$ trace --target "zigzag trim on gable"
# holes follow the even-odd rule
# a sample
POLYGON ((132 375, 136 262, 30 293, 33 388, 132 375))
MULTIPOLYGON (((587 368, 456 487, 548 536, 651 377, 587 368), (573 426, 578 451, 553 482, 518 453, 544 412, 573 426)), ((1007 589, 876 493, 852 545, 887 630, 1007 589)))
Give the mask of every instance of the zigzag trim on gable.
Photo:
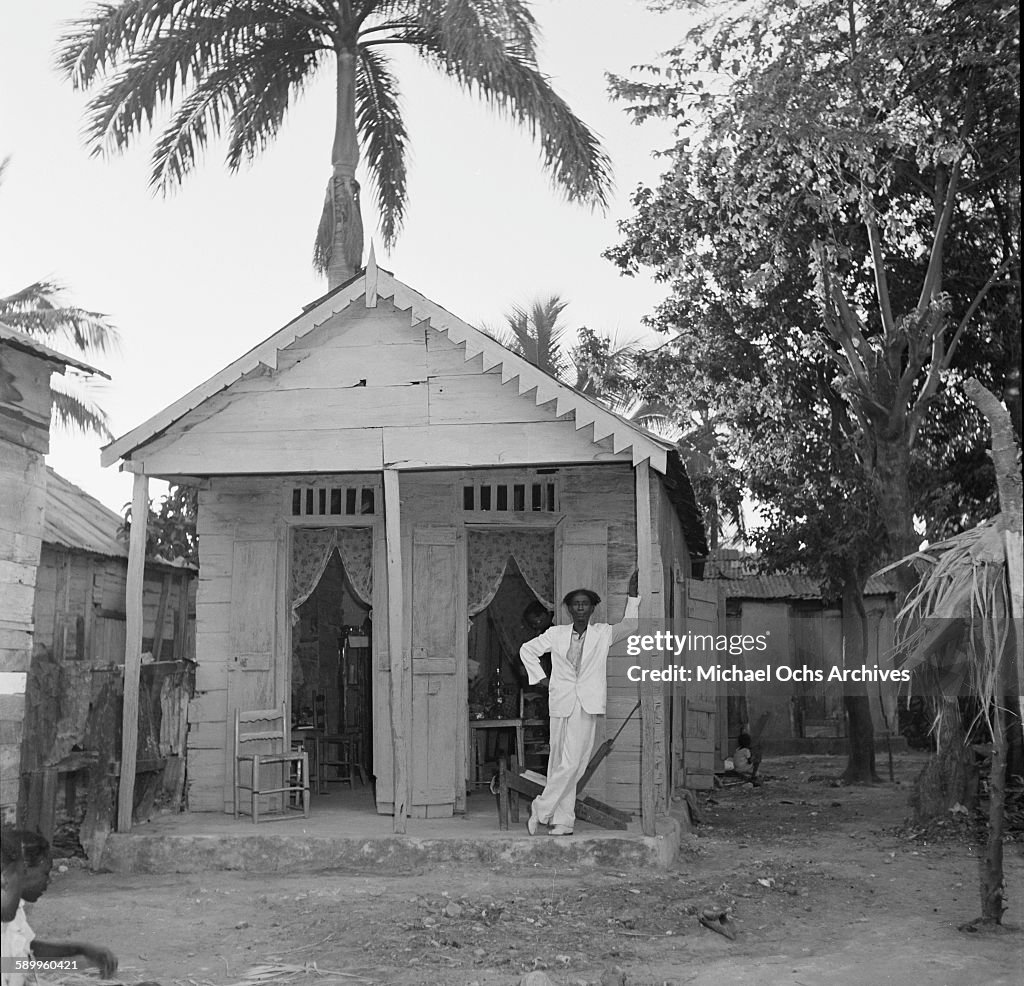
POLYGON ((652 467, 663 475, 666 471, 668 446, 542 371, 405 284, 373 262, 365 270, 318 303, 311 304, 296 319, 199 386, 102 450, 100 463, 105 467, 125 458, 231 384, 262 366, 274 372, 278 367, 278 354, 362 297, 368 307, 375 307, 380 298, 390 298, 398 311, 409 311, 412 327, 426 323, 464 349, 466 362, 481 355, 484 372, 500 368, 502 385, 516 379, 519 396, 532 400, 539 406, 555 401, 557 417, 573 411, 577 432, 591 425, 594 443, 610 438, 616 455, 631 449, 633 465, 649 458, 652 467))

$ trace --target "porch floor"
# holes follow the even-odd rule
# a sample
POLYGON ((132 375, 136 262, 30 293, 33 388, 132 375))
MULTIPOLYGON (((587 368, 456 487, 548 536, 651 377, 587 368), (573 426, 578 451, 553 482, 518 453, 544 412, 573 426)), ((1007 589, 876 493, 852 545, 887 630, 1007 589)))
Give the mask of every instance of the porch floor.
POLYGON ((405 835, 394 834, 392 816, 377 814, 370 786, 312 796, 310 818, 295 813, 254 825, 250 817, 216 813, 187 813, 160 816, 125 833, 111 833, 93 868, 118 873, 183 873, 222 870, 275 873, 332 871, 403 874, 421 872, 442 865, 467 865, 519 869, 550 865, 621 869, 645 867, 667 868, 678 855, 681 828, 675 818, 659 818, 656 836, 643 837, 637 817, 626 831, 611 831, 578 821, 573 837, 530 836, 527 831, 528 802, 521 804, 520 820, 503 833, 498 827, 496 797, 482 790, 468 796, 466 813, 439 819, 407 818, 405 835))

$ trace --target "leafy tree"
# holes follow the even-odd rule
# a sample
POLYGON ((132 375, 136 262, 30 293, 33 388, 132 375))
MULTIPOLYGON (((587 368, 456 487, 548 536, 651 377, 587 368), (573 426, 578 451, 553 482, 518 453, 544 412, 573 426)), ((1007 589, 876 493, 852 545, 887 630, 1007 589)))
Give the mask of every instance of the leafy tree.
MULTIPOLYGON (((146 557, 171 562, 183 560, 197 566, 199 562, 196 528, 197 510, 197 489, 173 484, 166 495, 161 499, 158 509, 154 510, 151 502, 149 508, 147 530, 146 557)), ((123 513, 124 521, 118 533, 120 539, 125 543, 129 541, 132 519, 131 503, 126 503, 123 513)))
POLYGON ((518 0, 215 0, 127 0, 98 7, 93 15, 74 23, 60 44, 59 66, 77 88, 97 90, 89 105, 86 136, 94 151, 122 150, 151 123, 158 109, 174 108, 154 150, 151 183, 162 190, 181 181, 210 140, 227 132, 227 165, 232 171, 258 154, 277 135, 289 106, 325 64, 334 68, 337 97, 332 169, 313 259, 334 288, 361 266, 363 233, 356 170, 362 148, 375 189, 384 243, 390 247, 401 229, 406 207, 406 130, 400 108, 398 83, 387 53, 389 46, 406 45, 435 68, 524 128, 540 142, 542 161, 555 183, 571 200, 604 206, 610 183, 610 164, 597 139, 553 89, 536 64, 536 24, 527 4, 518 0))
MULTIPOLYGON (((626 241, 608 254, 627 272, 649 265, 673 292, 653 321, 658 327, 681 334, 688 364, 712 357, 704 369, 714 380, 739 372, 759 354, 765 333, 786 332, 800 339, 800 357, 845 408, 831 416, 871 484, 885 530, 889 558, 911 552, 919 540, 913 529, 915 452, 934 450, 942 443, 936 421, 956 417, 955 385, 967 365, 1019 409, 1019 273, 1018 38, 1016 7, 1005 0, 970 3, 899 0, 881 5, 816 0, 808 4, 750 4, 705 22, 675 51, 654 83, 613 80, 638 120, 657 115, 677 124, 676 143, 666 154, 671 164, 657 189, 638 190, 635 216, 622 226, 626 241), (733 320, 738 306, 751 313, 776 305, 778 318, 733 320)), ((977 419, 957 422, 960 452, 969 454, 978 447, 977 419)))

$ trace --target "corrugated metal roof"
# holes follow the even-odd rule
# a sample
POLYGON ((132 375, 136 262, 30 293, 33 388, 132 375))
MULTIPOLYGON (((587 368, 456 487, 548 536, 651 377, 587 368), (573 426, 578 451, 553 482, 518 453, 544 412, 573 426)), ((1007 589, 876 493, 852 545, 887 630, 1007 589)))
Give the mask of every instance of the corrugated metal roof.
POLYGON ((122 519, 113 511, 47 466, 47 490, 43 538, 44 543, 110 557, 128 558, 127 547, 117 540, 117 533, 122 519))
MULTIPOLYGON (((724 586, 727 598, 750 599, 803 599, 810 600, 822 598, 819 580, 803 575, 749 575, 737 578, 720 578, 715 580, 724 586)), ((868 579, 865 589, 865 596, 892 594, 896 589, 883 577, 873 576, 868 579)))

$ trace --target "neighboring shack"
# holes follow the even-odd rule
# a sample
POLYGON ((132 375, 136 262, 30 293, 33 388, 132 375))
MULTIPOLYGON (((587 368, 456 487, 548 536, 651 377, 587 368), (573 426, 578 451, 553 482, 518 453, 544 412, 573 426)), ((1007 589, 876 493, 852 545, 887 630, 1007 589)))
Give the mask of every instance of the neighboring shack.
POLYGON ((43 531, 46 478, 44 456, 48 452, 52 402, 51 375, 74 368, 88 374, 99 373, 94 368, 59 353, 7 325, 0 322, 0 815, 5 822, 13 820, 18 799, 25 684, 33 650, 33 607, 43 531))
MULTIPOLYGON (((728 634, 767 634, 768 651, 758 657, 775 667, 784 666, 821 672, 826 679, 833 666, 843 667, 844 653, 842 614, 839 605, 824 602, 818 581, 800 573, 765 574, 757 570, 757 557, 734 549, 718 549, 707 563, 706 577, 722 588, 725 597, 728 634)), ((760 739, 766 753, 845 753, 847 728, 842 685, 825 683, 794 682, 791 688, 763 688, 753 684, 729 686, 729 746, 733 749, 743 724, 754 726, 765 713, 770 713, 760 739)), ((864 600, 868 624, 868 666, 891 667, 894 637, 895 593, 883 578, 873 577, 867 583, 864 600)), ((877 740, 884 744, 886 733, 898 734, 898 685, 877 683, 866 686, 877 740)))
MULTIPOLYGON (((24 783, 20 815, 23 824, 53 835, 71 851, 77 838, 87 849, 112 826, 120 744, 125 633, 125 594, 128 550, 117 537, 121 517, 47 467, 45 522, 35 596, 33 656, 28 678, 21 769, 24 783)), ((196 570, 149 560, 145 570, 143 651, 148 655, 142 669, 135 813, 140 821, 162 806, 177 811, 184 805, 186 713, 194 682, 194 626, 196 570)))

